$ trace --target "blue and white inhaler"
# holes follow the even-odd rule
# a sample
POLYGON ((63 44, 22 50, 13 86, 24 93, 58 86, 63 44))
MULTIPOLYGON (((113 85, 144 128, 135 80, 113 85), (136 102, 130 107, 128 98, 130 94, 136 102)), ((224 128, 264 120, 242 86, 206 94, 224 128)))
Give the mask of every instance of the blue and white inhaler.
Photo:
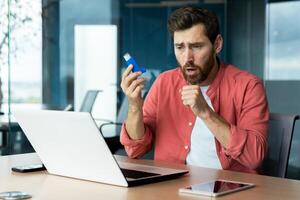
POLYGON ((125 53, 124 56, 123 56, 128 66, 131 64, 133 65, 133 67, 132 72, 136 72, 141 71, 142 73, 146 72, 146 69, 144 67, 140 67, 136 62, 130 55, 129 53, 125 53))

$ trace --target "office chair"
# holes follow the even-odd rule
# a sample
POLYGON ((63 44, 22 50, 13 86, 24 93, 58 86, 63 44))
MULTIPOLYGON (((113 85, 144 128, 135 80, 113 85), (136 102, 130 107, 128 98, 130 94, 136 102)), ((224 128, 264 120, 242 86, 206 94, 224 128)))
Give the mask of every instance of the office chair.
MULTIPOLYGON (((120 143, 119 139, 119 135, 123 121, 125 121, 128 108, 128 99, 125 97, 124 97, 119 110, 116 121, 110 121, 104 120, 102 121, 106 121, 106 122, 100 125, 99 129, 102 135, 104 136, 105 140, 109 147, 112 153, 114 154, 119 150, 123 149, 123 145, 120 143), (115 135, 110 137, 105 137, 106 134, 113 125, 115 132, 115 133, 110 135, 115 135)), ((122 155, 124 155, 124 153, 119 153, 122 155)))
MULTIPOLYGON (((122 102, 118 112, 116 122, 100 119, 106 123, 101 124, 99 128, 99 129, 101 133, 104 137, 110 149, 113 154, 123 155, 127 155, 122 144, 120 142, 120 136, 119 136, 121 129, 122 124, 125 120, 127 116, 128 106, 128 100, 126 96, 125 96, 122 102), (115 132, 110 135, 116 135, 112 137, 105 137, 106 133, 107 133, 112 130, 108 128, 112 126, 116 127, 115 128, 115 132)), ((144 99, 148 93, 149 90, 156 78, 156 76, 153 72, 149 72, 148 77, 147 75, 148 80, 142 92, 142 98, 144 99)), ((153 148, 147 153, 140 158, 144 159, 153 159, 154 155, 154 150, 153 148)))
MULTIPOLYGON (((117 120, 115 122, 109 121, 102 124, 99 128, 100 132, 104 136, 105 140, 109 147, 112 153, 112 154, 123 155, 127 155, 124 149, 124 147, 120 142, 120 136, 119 136, 121 129, 122 124, 125 120, 127 116, 128 106, 128 101, 127 97, 124 97, 117 116, 117 120), (115 136, 111 137, 105 137, 106 133, 107 133, 110 126, 115 126, 115 136)), ((147 153, 143 156, 140 158, 145 159, 153 159, 154 155, 154 150, 152 147, 152 150, 147 153)), ((142 96, 144 99, 148 91, 143 91, 142 96)))
MULTIPOLYGON (((93 106, 97 97, 98 93, 102 91, 100 90, 88 90, 86 93, 81 105, 80 108, 79 112, 92 112, 93 106)), ((74 109, 72 104, 68 104, 64 109, 63 107, 63 111, 73 111, 74 109)), ((46 107, 46 109, 50 109, 48 108, 46 107)))
POLYGON ((293 135, 295 123, 299 118, 299 115, 292 115, 275 113, 271 113, 270 115, 268 135, 268 151, 260 169, 260 173, 264 175, 279 177, 284 178, 286 177, 290 152, 293 135))
POLYGON ((102 91, 100 90, 88 90, 86 93, 80 108, 79 112, 87 112, 91 113, 92 111, 93 106, 97 97, 98 93, 102 91))

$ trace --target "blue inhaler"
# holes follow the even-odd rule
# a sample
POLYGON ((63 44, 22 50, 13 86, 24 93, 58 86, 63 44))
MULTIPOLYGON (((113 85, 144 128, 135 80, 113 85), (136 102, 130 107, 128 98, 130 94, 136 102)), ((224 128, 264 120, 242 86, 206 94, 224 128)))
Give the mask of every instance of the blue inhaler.
POLYGON ((142 73, 146 72, 146 69, 144 67, 140 67, 136 62, 130 55, 129 53, 125 53, 127 54, 123 54, 125 55, 123 56, 127 64, 128 65, 132 64, 133 66, 132 72, 136 72, 141 71, 142 73))

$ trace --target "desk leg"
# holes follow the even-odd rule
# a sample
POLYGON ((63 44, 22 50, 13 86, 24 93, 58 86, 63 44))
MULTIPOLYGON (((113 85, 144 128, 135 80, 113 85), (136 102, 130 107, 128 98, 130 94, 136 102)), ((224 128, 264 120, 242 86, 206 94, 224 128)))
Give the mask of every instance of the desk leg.
POLYGON ((6 147, 8 142, 7 139, 8 137, 7 136, 8 132, 6 131, 2 131, 2 146, 0 147, 6 147))
POLYGON ((2 134, 2 142, 1 142, 2 144, 0 146, 0 155, 6 155, 6 153, 5 153, 7 149, 8 139, 8 132, 4 130, 0 130, 0 134, 2 134))

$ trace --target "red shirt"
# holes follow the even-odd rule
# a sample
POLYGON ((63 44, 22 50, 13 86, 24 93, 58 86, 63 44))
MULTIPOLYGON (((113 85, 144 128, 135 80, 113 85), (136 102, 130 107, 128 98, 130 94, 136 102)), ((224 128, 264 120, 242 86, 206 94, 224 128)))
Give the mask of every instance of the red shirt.
MULTIPOLYGON (((207 94, 210 97, 214 111, 224 118, 230 125, 230 130, 231 134, 228 148, 226 150, 215 138, 216 150, 223 169, 238 171, 255 173, 263 160, 267 149, 267 131, 269 115, 267 99, 262 82, 255 76, 245 71, 240 70, 234 66, 221 63, 219 70, 216 77, 209 87, 207 94)), ((123 124, 120 140, 124 146, 129 157, 134 158, 141 156, 150 149, 153 142, 155 152, 154 159, 180 163, 185 163, 191 145, 190 141, 191 135, 196 118, 192 111, 182 103, 180 89, 187 84, 179 67, 160 74, 153 84, 145 100, 143 107, 143 118, 145 126, 145 135, 139 140, 131 140, 126 131, 125 124, 123 124)))

